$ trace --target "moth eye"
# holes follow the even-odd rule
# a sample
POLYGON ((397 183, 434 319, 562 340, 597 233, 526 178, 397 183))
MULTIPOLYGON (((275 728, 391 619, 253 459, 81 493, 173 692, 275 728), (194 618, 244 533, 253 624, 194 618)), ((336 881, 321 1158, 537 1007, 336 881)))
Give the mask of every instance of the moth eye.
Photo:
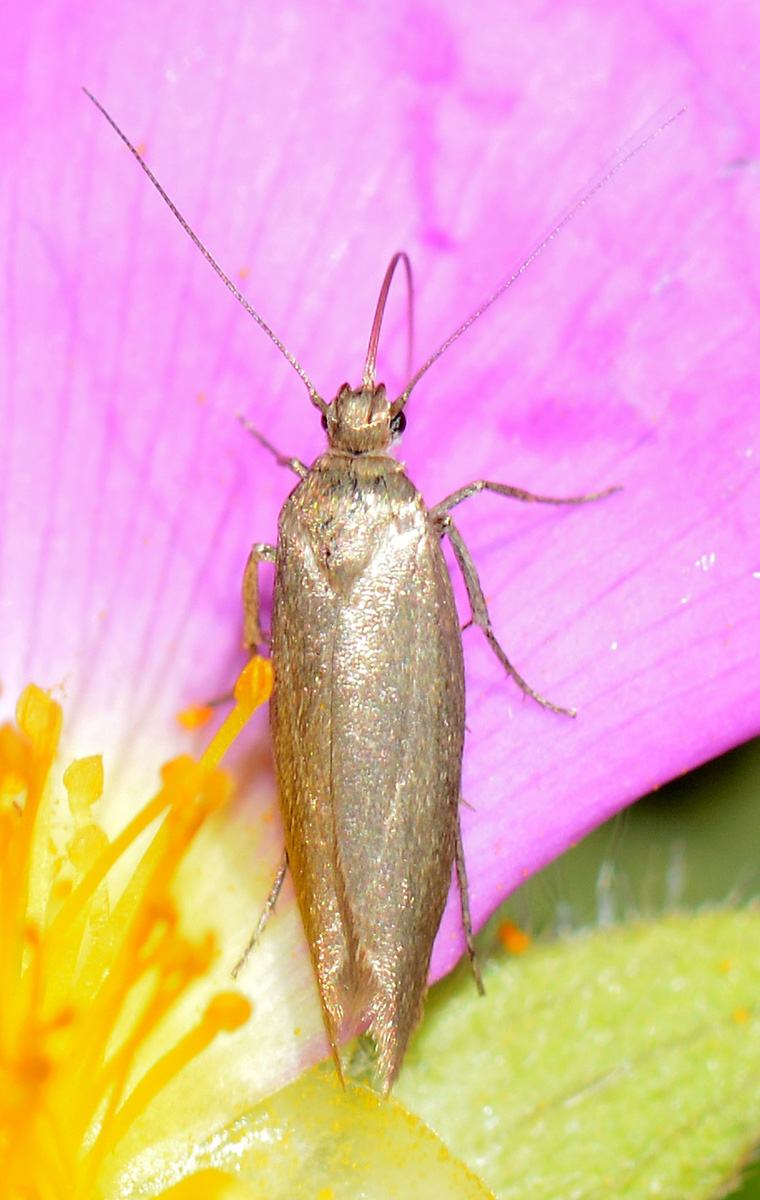
POLYGON ((322 427, 326 432, 328 428, 328 420, 326 414, 322 414, 321 421, 322 427))
POLYGON ((404 412, 402 411, 397 414, 391 421, 391 431, 393 435, 399 435, 403 433, 407 424, 404 412))

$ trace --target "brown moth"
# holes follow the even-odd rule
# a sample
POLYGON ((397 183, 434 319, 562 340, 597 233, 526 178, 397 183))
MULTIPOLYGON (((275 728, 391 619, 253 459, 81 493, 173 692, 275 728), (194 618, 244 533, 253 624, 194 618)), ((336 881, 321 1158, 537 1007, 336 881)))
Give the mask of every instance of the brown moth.
POLYGON ((285 854, 260 922, 237 971, 273 910, 286 870, 290 871, 318 985, 326 1031, 338 1073, 344 1079, 339 1046, 345 1037, 367 1025, 377 1045, 376 1078, 386 1093, 398 1074, 412 1029, 420 1017, 433 946, 456 867, 467 948, 479 989, 483 989, 475 961, 459 815, 465 723, 465 680, 460 623, 441 542, 448 538, 465 583, 472 616, 504 668, 525 694, 553 712, 575 715, 535 693, 513 667, 494 634, 476 568, 449 512, 482 489, 524 501, 561 505, 589 503, 618 489, 569 498, 539 496, 505 484, 478 479, 429 509, 389 448, 405 426, 404 408, 413 388, 435 361, 513 282, 587 200, 675 117, 671 118, 616 164, 568 213, 524 264, 430 357, 395 401, 375 378, 375 361, 384 307, 395 267, 402 260, 410 280, 409 258, 397 253, 388 267, 376 309, 361 386, 342 385, 329 404, 319 395, 303 369, 231 282, 197 238, 133 146, 101 105, 90 96, 131 151, 204 256, 301 377, 326 429, 328 448, 310 467, 278 453, 257 429, 251 432, 300 478, 280 512, 278 545, 254 544, 244 575, 245 644, 253 651, 264 642, 259 619, 258 565, 264 560, 275 565, 270 651, 275 681, 270 714, 278 795, 285 833, 285 854))

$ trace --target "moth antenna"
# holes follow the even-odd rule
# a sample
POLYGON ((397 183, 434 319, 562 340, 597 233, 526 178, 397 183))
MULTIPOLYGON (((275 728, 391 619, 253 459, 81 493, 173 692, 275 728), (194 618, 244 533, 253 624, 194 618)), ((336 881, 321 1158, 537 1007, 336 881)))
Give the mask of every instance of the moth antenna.
POLYGON ((179 211, 177 207, 157 179, 139 152, 106 109, 84 86, 83 91, 105 118, 130 151, 155 188, 192 241, 226 286, 287 360, 305 384, 312 402, 324 414, 327 410, 327 406, 312 383, 304 369, 260 315, 251 305, 225 273, 179 211))
POLYGON ((413 354, 414 320, 413 302, 414 298, 412 270, 409 257, 406 252, 402 251, 394 254, 387 268, 380 291, 372 324, 367 354, 363 373, 362 386, 367 390, 375 387, 375 377, 376 359, 381 328, 390 287, 398 262, 403 261, 407 283, 407 341, 408 345, 407 356, 407 374, 411 373, 411 363, 413 354))
POLYGON ((404 390, 391 407, 391 415, 395 416, 403 409, 413 389, 430 368, 472 324, 478 320, 522 275, 548 246, 564 229, 580 210, 600 192, 627 164, 675 121, 686 112, 688 106, 684 105, 638 143, 609 169, 579 200, 575 202, 550 232, 521 264, 442 344, 418 370, 404 390))

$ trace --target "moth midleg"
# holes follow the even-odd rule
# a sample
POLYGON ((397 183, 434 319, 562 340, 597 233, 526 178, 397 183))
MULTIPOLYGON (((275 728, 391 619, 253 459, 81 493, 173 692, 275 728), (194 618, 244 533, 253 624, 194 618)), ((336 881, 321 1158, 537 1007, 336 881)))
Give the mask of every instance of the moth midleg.
POLYGON ((251 653, 266 640, 261 630, 260 621, 260 611, 258 569, 260 562, 275 562, 277 547, 266 544, 254 544, 251 549, 243 577, 244 641, 244 645, 251 653))
POLYGON ((278 464, 291 470, 303 479, 308 475, 309 469, 302 461, 294 457, 283 454, 267 439, 263 433, 240 414, 237 414, 240 422, 247 431, 266 449, 274 456, 278 464))
POLYGON ((484 995, 485 990, 477 959, 470 910, 467 874, 461 828, 461 820, 458 814, 456 832, 455 860, 457 881, 460 898, 461 911, 467 951, 476 985, 479 994, 484 995))
POLYGON ((622 490, 619 486, 614 486, 597 493, 585 494, 580 496, 559 498, 540 495, 508 485, 484 480, 477 480, 456 491, 442 501, 431 510, 431 516, 435 522, 445 513, 455 506, 467 499, 486 490, 525 502, 555 505, 577 505, 600 500, 622 490))
POLYGON ((257 925, 247 944, 243 953, 233 969, 232 975, 235 979, 243 967, 250 953, 258 941, 275 909, 288 867, 288 860, 287 851, 283 850, 281 861, 257 925))
POLYGON ((463 577, 472 613, 472 622, 482 630, 493 652, 503 667, 524 693, 542 706, 559 714, 575 716, 576 710, 558 706, 536 692, 523 678, 512 664, 497 639, 491 623, 485 598, 475 564, 460 533, 449 516, 438 506, 432 513, 435 524, 441 535, 448 536, 463 577))

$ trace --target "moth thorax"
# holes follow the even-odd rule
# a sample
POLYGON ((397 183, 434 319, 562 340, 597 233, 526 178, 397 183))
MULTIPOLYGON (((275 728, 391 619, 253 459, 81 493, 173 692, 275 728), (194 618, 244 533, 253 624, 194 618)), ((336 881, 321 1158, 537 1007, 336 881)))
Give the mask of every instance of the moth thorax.
POLYGON ((391 422, 391 407, 384 384, 354 389, 345 383, 340 389, 330 405, 326 417, 326 425, 329 441, 332 448, 355 454, 385 451, 389 447, 393 437, 391 422))

